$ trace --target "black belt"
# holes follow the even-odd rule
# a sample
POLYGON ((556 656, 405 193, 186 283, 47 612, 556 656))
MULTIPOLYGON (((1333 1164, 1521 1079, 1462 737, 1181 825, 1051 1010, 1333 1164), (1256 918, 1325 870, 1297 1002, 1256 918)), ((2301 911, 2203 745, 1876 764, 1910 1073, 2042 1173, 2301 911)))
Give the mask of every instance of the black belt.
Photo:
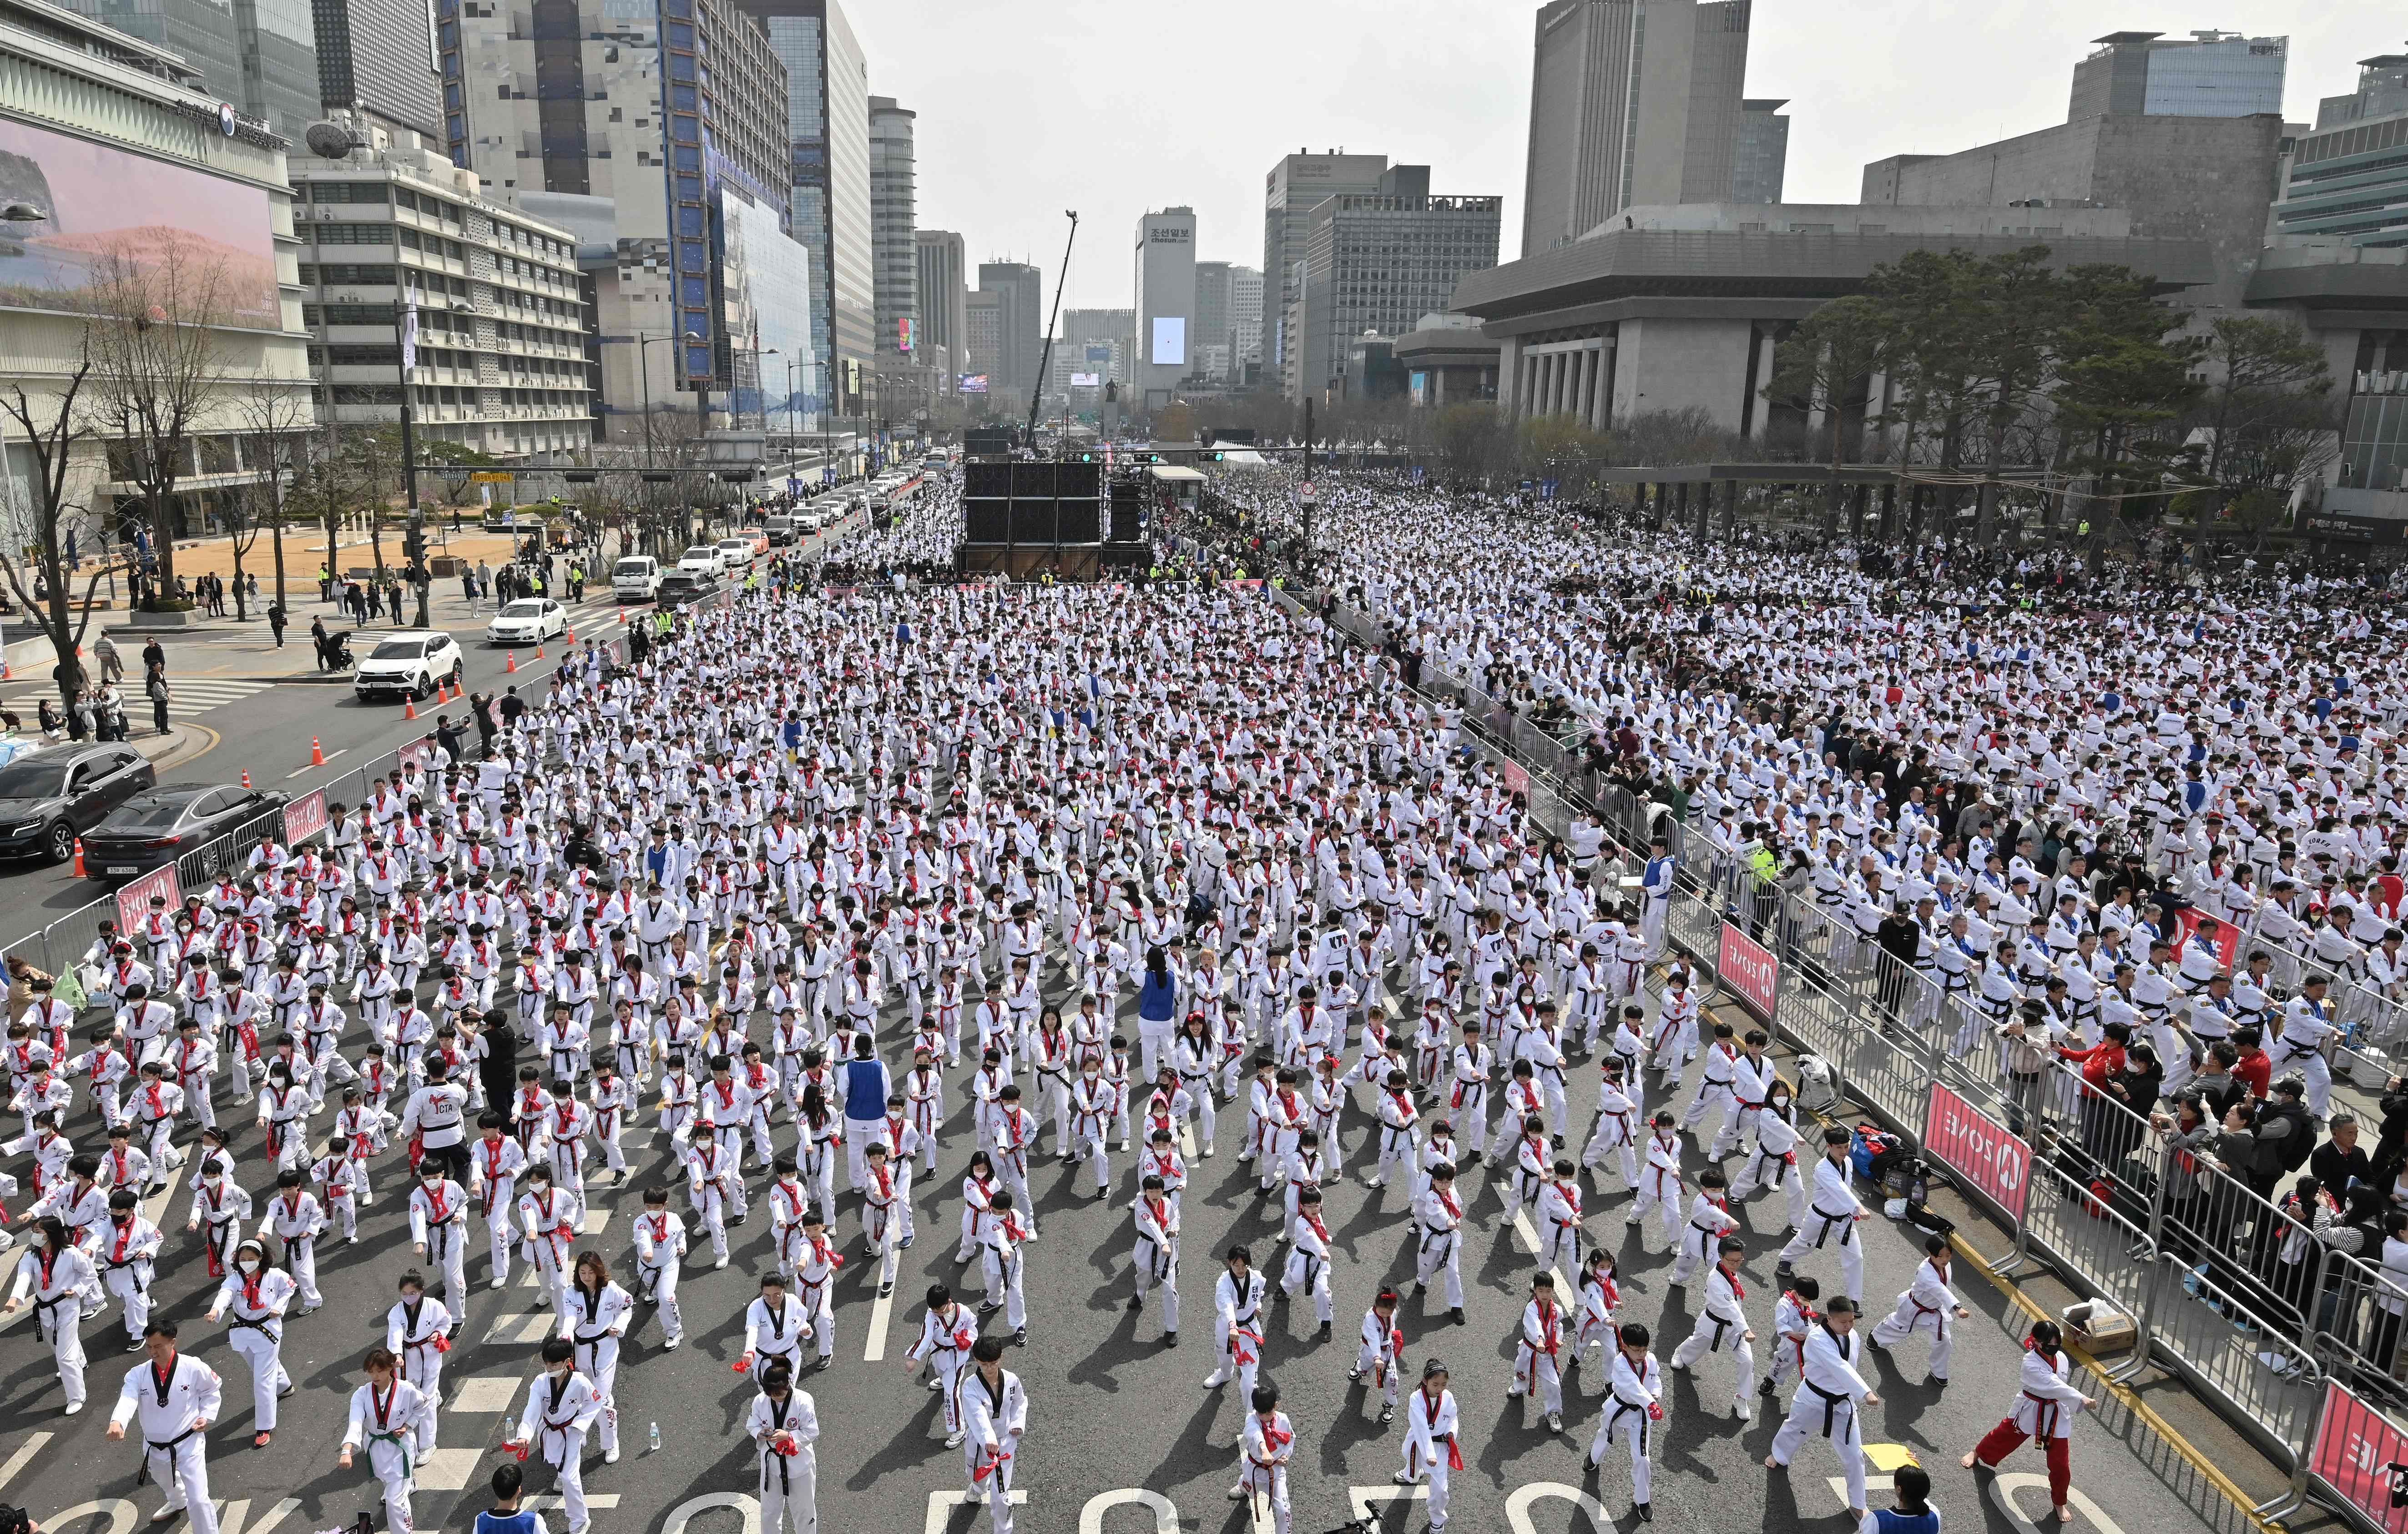
POLYGON ((229 1331, 246 1328, 254 1329, 268 1337, 272 1341, 280 1345, 280 1330, 273 1329, 279 1319, 270 1315, 251 1319, 234 1317, 229 1319, 229 1331))
POLYGON ((1845 1247, 1852 1238, 1856 1218, 1853 1212, 1834 1215, 1816 1208, 1812 1211, 1822 1220, 1823 1227, 1814 1243, 1817 1250, 1821 1249, 1829 1237, 1832 1227, 1836 1225, 1842 1227, 1839 1245, 1845 1247))
POLYGON ((1828 1439, 1834 1436, 1837 1411, 1843 1404, 1852 1404, 1851 1398, 1846 1393, 1827 1391, 1806 1380, 1800 1379, 1805 1387, 1823 1398, 1825 1405, 1825 1419, 1821 1434, 1828 1439))
POLYGON ((1625 1414, 1638 1413, 1640 1418, 1638 1452, 1641 1458, 1648 1457, 1651 1423, 1647 1404, 1626 1401, 1616 1394, 1613 1398, 1614 1407, 1607 1421, 1607 1435, 1610 1442, 1614 1424, 1625 1414))

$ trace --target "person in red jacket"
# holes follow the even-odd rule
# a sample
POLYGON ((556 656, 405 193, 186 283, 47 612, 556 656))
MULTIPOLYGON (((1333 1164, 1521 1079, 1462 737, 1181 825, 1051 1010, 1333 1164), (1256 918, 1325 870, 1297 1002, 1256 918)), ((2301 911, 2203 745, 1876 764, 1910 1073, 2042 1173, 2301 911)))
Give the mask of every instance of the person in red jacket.
POLYGON ((2252 1098, 2261 1101, 2270 1096, 2272 1076, 2272 1059, 2262 1049, 2262 1029, 2253 1025, 2235 1029, 2230 1037, 2239 1053, 2239 1058, 2232 1068, 2231 1076, 2243 1083, 2252 1098))

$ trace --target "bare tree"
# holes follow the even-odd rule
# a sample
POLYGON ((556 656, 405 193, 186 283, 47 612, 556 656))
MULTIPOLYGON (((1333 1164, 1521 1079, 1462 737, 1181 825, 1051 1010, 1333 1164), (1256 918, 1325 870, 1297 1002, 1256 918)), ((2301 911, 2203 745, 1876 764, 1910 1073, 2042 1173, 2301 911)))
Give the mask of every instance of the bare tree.
POLYGON ((270 536, 275 581, 275 605, 288 609, 285 521, 313 458, 312 408, 308 394, 294 385, 263 380, 239 400, 244 458, 253 476, 232 510, 235 585, 237 619, 248 621, 241 563, 265 526, 270 536))
POLYGON ((127 476, 139 489, 150 528, 159 590, 172 596, 175 587, 173 496, 187 470, 193 431, 224 369, 217 324, 225 307, 226 280, 223 261, 202 251, 188 236, 169 230, 157 244, 137 250, 128 243, 103 251, 95 262, 88 295, 88 348, 95 413, 110 437, 122 441, 128 460, 127 476))
POLYGON ((62 705, 69 716, 86 678, 79 656, 93 613, 92 597, 101 581, 122 567, 117 557, 123 545, 105 541, 79 601, 70 602, 64 550, 67 523, 84 509, 67 496, 66 481, 76 444, 92 437, 85 389, 93 366, 88 341, 58 395, 30 396, 21 381, 0 399, 0 410, 24 437, 35 469, 22 506, 22 531, 31 535, 27 544, 0 543, 0 574, 19 607, 36 622, 50 643, 62 705))

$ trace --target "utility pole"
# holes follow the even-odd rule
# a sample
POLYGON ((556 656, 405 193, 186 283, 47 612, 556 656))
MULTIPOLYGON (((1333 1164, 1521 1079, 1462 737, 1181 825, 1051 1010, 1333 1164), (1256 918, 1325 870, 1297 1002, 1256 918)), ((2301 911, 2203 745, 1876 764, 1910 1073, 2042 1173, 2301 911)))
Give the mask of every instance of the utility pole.
POLYGON ((1067 268, 1074 243, 1079 216, 1075 209, 1065 209, 1066 217, 1071 222, 1062 265, 1049 319, 1027 420, 1026 437, 1032 443, 1037 423, 1045 380, 1050 367, 1050 358, 1061 303, 1063 287, 1067 281, 1067 268))
POLYGON ((1312 551, 1312 522, 1316 496, 1313 482, 1313 400, 1309 393, 1304 403, 1304 475, 1300 498, 1305 563, 1310 566, 1312 551))
POLYGON ((404 555, 409 561, 408 575, 417 592, 415 627, 430 627, 429 583, 426 578, 423 523, 418 495, 418 466, 415 451, 409 373, 413 372, 417 339, 417 302, 414 293, 395 310, 398 374, 400 380, 400 424, 407 525, 404 555))

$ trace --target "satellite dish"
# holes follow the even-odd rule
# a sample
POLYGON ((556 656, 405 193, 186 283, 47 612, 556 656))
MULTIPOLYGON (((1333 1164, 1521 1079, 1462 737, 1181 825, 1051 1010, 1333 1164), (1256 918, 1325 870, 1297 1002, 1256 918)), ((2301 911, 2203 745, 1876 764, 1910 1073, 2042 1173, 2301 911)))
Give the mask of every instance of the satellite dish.
POLYGON ((305 141, 312 152, 324 159, 338 160, 347 158, 356 144, 350 125, 336 122, 324 121, 311 124, 305 132, 305 141))

